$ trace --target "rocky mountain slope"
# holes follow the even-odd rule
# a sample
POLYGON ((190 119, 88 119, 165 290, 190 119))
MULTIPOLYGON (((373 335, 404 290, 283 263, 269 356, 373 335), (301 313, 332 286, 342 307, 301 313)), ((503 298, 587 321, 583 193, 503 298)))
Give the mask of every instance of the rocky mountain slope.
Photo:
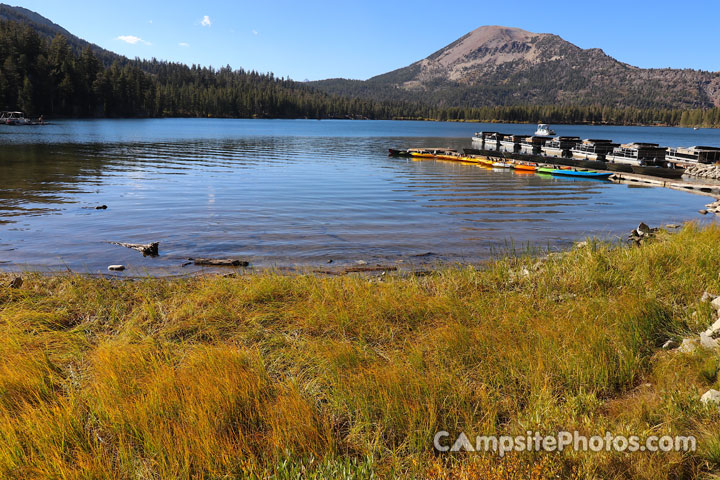
POLYGON ((475 107, 489 105, 552 104, 558 103, 579 105, 598 104, 616 107, 663 108, 690 108, 720 106, 720 72, 709 72, 686 69, 642 69, 618 61, 596 48, 582 49, 556 35, 531 33, 517 28, 486 26, 477 29, 424 59, 410 65, 364 81, 334 79, 312 82, 317 87, 327 91, 377 99, 422 101, 441 106, 475 107))

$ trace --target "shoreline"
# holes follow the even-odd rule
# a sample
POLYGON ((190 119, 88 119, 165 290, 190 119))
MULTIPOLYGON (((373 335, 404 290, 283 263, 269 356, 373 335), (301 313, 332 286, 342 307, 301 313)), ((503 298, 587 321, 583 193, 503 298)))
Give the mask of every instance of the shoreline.
MULTIPOLYGON (((74 270, 69 268, 53 270, 28 268, 6 269, 0 264, 0 276, 21 276, 56 277, 75 276, 92 279, 129 280, 154 279, 158 281, 210 277, 230 278, 274 276, 288 277, 307 276, 322 278, 356 277, 361 278, 389 278, 404 279, 425 276, 444 271, 468 269, 482 270, 495 263, 509 259, 543 261, 554 256, 563 255, 571 251, 579 245, 584 245, 590 242, 600 242, 614 248, 630 247, 627 236, 618 234, 601 239, 596 237, 584 237, 572 240, 556 248, 527 245, 498 252, 490 257, 468 261, 442 259, 442 254, 428 252, 403 256, 383 262, 378 262, 370 259, 350 260, 337 259, 317 263, 295 264, 256 265, 251 262, 241 266, 201 266, 190 269, 180 266, 167 266, 150 269, 137 268, 128 263, 128 267, 118 271, 102 271, 94 272, 74 270)), ((683 228, 698 225, 695 219, 679 224, 661 224, 656 229, 674 233, 683 228)))
POLYGON ((482 268, 442 269, 420 278, 296 275, 219 276, 123 281, 79 276, 31 276, 8 285, 9 276, 0 273, 0 368, 0 439, 0 474, 10 478, 50 476, 59 471, 70 477, 135 476, 178 477, 191 470, 198 476, 266 478, 337 478, 504 478, 510 467, 519 479, 542 473, 542 478, 599 477, 674 478, 690 471, 712 474, 719 471, 713 447, 720 424, 719 407, 700 399, 718 383, 718 350, 697 343, 693 351, 674 347, 712 324, 717 315, 703 291, 720 294, 720 225, 685 225, 678 233, 660 232, 636 246, 621 248, 591 239, 541 261, 531 258, 502 258, 482 268), (608 431, 619 434, 693 435, 697 440, 697 452, 515 452, 503 458, 491 453, 449 455, 432 449, 436 431, 473 435, 524 435, 528 429, 548 434, 564 429, 590 436, 608 431))
MULTIPOLYGON (((534 125, 538 122, 528 121, 494 120, 464 119, 444 119, 412 117, 397 117, 381 119, 348 117, 344 116, 315 118, 311 117, 275 117, 255 116, 243 117, 221 116, 158 116, 154 117, 148 116, 108 117, 53 117, 45 117, 45 123, 36 125, 3 125, 8 127, 39 126, 52 125, 53 120, 133 120, 174 119, 243 120, 319 120, 378 121, 406 121, 448 123, 470 123, 534 125)), ((590 126, 650 127, 667 128, 707 129, 718 130, 720 126, 684 125, 641 123, 586 122, 569 122, 559 121, 554 125, 590 126)))

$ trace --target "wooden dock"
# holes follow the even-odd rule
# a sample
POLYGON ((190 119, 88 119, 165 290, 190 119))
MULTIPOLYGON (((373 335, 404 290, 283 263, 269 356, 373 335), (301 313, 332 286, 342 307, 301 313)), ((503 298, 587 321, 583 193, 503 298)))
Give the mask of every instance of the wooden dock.
POLYGON ((685 181, 681 179, 668 179, 631 173, 614 172, 610 179, 618 183, 635 184, 644 184, 680 190, 716 198, 720 198, 720 184, 715 184, 685 181))

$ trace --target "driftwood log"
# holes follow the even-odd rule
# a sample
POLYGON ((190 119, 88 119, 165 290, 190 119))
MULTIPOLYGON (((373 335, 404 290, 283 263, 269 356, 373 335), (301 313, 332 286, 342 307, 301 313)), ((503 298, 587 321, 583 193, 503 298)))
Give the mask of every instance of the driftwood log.
POLYGON ((237 259, 222 259, 200 258, 189 258, 188 260, 192 262, 194 265, 203 266, 230 266, 245 267, 249 266, 249 262, 237 259))
POLYGON ((136 250, 140 252, 145 256, 159 256, 159 242, 155 242, 148 244, 137 244, 117 242, 108 242, 112 244, 117 245, 136 250))
POLYGON ((314 273, 326 274, 329 275, 345 275, 349 273, 379 272, 392 271, 397 271, 397 266, 387 266, 377 265, 375 266, 356 266, 333 269, 321 269, 313 270, 314 273))

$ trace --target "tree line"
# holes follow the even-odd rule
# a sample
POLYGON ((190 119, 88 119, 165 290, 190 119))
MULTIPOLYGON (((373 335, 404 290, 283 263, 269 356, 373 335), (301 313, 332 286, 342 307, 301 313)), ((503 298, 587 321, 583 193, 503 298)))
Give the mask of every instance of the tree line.
POLYGON ((64 117, 125 117, 344 118, 392 119, 404 118, 437 120, 570 123, 652 124, 720 127, 720 108, 684 111, 660 109, 614 108, 599 106, 528 105, 469 108, 456 107, 442 108, 411 101, 382 101, 325 93, 303 83, 243 69, 233 70, 228 66, 218 69, 154 60, 129 60, 119 56, 110 62, 106 55, 100 59, 89 46, 76 52, 65 37, 60 34, 48 40, 30 26, 19 22, 1 21, 0 26, 0 106, 5 110, 22 110, 29 116, 64 117))

